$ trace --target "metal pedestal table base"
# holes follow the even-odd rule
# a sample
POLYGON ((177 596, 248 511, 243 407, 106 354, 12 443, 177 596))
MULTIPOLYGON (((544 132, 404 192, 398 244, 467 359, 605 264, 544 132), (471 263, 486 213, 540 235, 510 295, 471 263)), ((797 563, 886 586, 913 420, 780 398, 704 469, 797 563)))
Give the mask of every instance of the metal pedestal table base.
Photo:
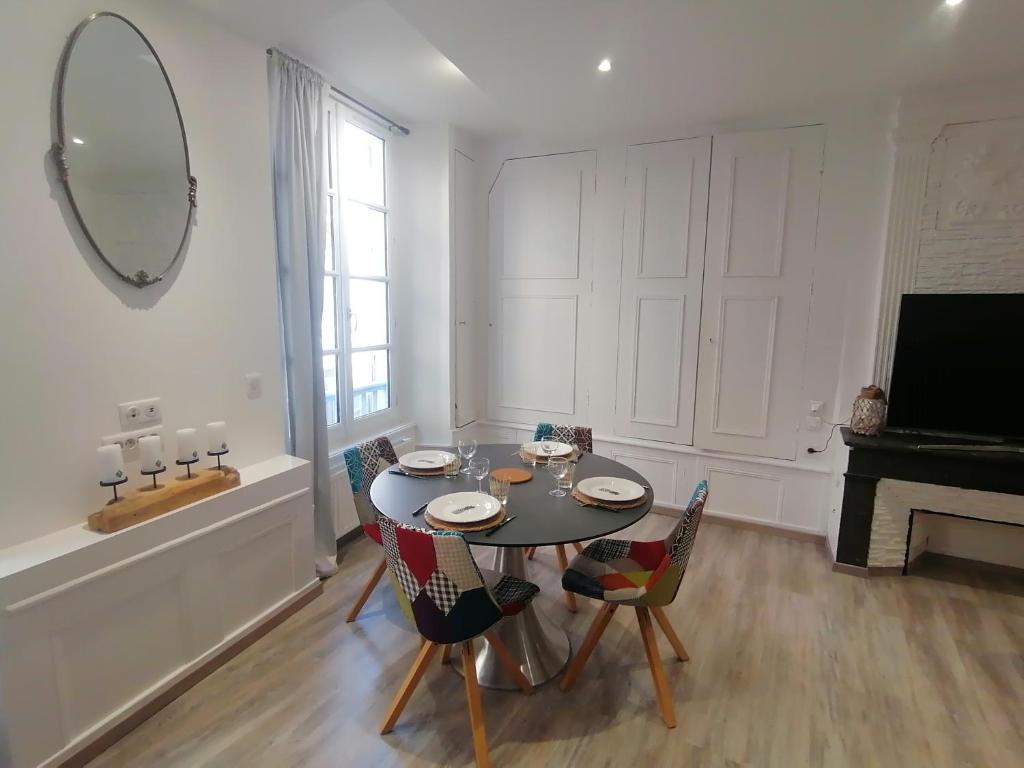
MULTIPOLYGON (((534 686, 552 679, 567 665, 572 650, 567 634, 550 622, 536 606, 536 598, 519 614, 502 620, 495 630, 514 658, 521 662, 523 673, 534 686)), ((489 643, 482 637, 475 640, 477 677, 480 685, 489 688, 511 690, 519 688, 506 673, 489 643)), ((524 551, 518 547, 501 547, 496 550, 494 568, 501 573, 525 579, 526 569, 524 551)), ((452 664, 454 668, 461 674, 460 664, 452 664)))

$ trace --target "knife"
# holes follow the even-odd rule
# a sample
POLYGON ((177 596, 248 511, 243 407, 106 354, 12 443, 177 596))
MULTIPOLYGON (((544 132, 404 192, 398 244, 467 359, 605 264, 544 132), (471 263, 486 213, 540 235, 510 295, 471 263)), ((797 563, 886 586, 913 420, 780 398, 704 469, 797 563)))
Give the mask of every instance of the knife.
POLYGON ((420 515, 426 508, 430 502, 426 502, 428 503, 425 503, 411 514, 414 517, 420 515))
POLYGON ((503 521, 497 526, 491 529, 485 533, 485 537, 489 537, 498 531, 507 524, 514 520, 517 516, 514 515, 507 518, 503 521))

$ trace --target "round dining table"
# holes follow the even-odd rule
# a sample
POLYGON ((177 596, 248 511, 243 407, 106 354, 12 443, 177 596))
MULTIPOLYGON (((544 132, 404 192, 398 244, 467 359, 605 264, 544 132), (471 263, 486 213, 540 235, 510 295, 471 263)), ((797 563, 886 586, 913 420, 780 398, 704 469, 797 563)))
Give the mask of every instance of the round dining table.
MULTIPOLYGON (((533 477, 529 481, 512 485, 506 509, 508 522, 488 536, 487 531, 464 533, 468 544, 495 548, 493 570, 529 581, 524 553, 525 548, 585 541, 606 536, 634 524, 648 513, 653 505, 653 494, 646 479, 628 466, 597 454, 583 454, 576 465, 574 483, 586 478, 604 476, 625 478, 643 485, 647 489, 643 505, 631 509, 615 510, 581 505, 570 495, 556 497, 548 494, 556 484, 542 463, 533 468, 533 477)), ((500 622, 495 630, 516 659, 521 660, 522 670, 532 684, 537 685, 553 678, 566 666, 572 651, 568 634, 554 624, 532 600, 525 610, 500 622)), ((376 477, 370 488, 370 499, 379 512, 400 523, 430 530, 421 510, 426 503, 448 493, 477 490, 477 480, 463 473, 453 480, 442 476, 421 477, 386 471, 376 477)), ((489 643, 483 638, 476 653, 476 667, 480 685, 501 689, 517 689, 517 684, 506 674, 489 643)), ((517 445, 509 444, 479 445, 474 458, 488 458, 492 471, 504 467, 524 468, 517 445)), ((483 482, 484 493, 489 492, 486 478, 483 482)))

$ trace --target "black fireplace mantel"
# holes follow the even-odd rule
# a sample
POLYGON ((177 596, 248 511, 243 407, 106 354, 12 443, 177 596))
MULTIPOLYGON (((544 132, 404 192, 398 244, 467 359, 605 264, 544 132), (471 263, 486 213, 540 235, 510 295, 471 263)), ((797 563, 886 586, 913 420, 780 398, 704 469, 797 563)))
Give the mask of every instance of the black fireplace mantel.
POLYGON ((931 444, 953 441, 919 435, 899 433, 884 433, 878 436, 860 436, 844 426, 841 431, 844 442, 850 449, 848 467, 845 476, 844 492, 836 559, 837 563, 867 569, 877 483, 883 478, 1024 496, 1024 453, 1016 451, 954 450, 924 447, 931 444))

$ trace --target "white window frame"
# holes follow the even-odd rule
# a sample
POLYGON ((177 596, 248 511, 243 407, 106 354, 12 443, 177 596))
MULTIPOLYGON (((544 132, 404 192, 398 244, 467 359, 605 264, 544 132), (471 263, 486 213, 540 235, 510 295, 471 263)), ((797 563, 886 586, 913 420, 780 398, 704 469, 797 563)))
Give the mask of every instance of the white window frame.
POLYGON ((338 402, 338 424, 328 425, 329 443, 331 451, 347 444, 381 432, 398 420, 398 400, 396 368, 396 327, 393 296, 394 290, 391 233, 392 229, 391 190, 391 138, 387 131, 363 117, 338 100, 331 98, 328 102, 325 130, 327 143, 325 155, 328 166, 325 175, 325 192, 328 207, 327 218, 329 225, 333 224, 334 271, 324 269, 323 276, 336 278, 335 306, 335 320, 337 348, 333 350, 324 349, 321 355, 336 354, 338 362, 336 367, 338 402), (385 214, 385 277, 352 274, 349 269, 343 227, 344 205, 349 199, 344 190, 344 181, 340 173, 340 132, 344 123, 350 123, 383 140, 384 188, 384 206, 378 206, 354 199, 357 203, 385 214), (350 285, 352 279, 372 280, 386 284, 388 329, 388 340, 386 344, 361 347, 352 347, 350 285), (354 352, 387 350, 389 402, 388 407, 358 418, 354 417, 354 399, 351 358, 354 352))

